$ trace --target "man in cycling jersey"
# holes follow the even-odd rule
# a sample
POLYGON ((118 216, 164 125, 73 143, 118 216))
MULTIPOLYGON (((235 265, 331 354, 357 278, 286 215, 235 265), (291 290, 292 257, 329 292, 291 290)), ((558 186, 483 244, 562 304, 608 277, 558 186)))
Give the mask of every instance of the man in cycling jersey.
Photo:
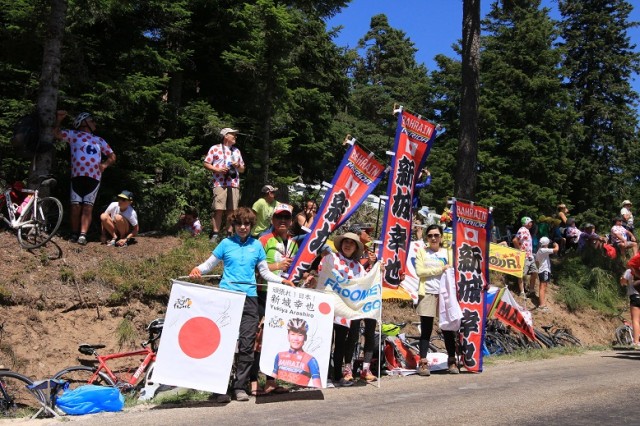
POLYGON ((80 113, 75 119, 73 123, 74 130, 59 129, 60 124, 67 115, 66 111, 59 110, 57 114, 54 137, 69 144, 71 156, 71 192, 70 196, 71 210, 71 236, 70 241, 84 245, 88 244, 86 234, 91 224, 93 207, 100 185, 102 174, 106 168, 112 165, 116 160, 116 155, 104 139, 93 134, 97 126, 92 115, 87 112, 80 113))
POLYGON ((308 325, 305 320, 298 318, 293 318, 288 321, 287 327, 288 331, 288 339, 290 347, 288 351, 278 353, 275 358, 273 376, 278 379, 299 385, 320 388, 322 387, 318 363, 315 358, 303 350, 303 346, 307 339, 308 325))

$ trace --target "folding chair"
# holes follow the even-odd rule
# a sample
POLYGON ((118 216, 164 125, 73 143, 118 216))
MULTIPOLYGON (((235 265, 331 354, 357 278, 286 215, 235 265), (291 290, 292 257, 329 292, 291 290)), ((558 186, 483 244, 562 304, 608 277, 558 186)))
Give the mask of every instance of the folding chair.
POLYGON ((36 381, 31 385, 26 387, 32 391, 40 390, 45 400, 46 401, 41 401, 38 397, 37 399, 41 406, 41 407, 30 419, 35 419, 43 412, 47 412, 51 414, 55 417, 60 417, 53 408, 55 407, 57 397, 59 392, 67 389, 69 385, 67 381, 56 379, 46 379, 44 380, 36 381))

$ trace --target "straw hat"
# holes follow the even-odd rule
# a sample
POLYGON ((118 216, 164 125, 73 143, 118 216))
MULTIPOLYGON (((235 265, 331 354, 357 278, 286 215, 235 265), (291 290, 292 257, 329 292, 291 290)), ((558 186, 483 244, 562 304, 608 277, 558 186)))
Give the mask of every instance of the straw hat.
POLYGON ((357 244, 357 248, 353 259, 360 259, 364 251, 364 245, 360 240, 359 236, 352 232, 348 232, 344 234, 335 237, 333 241, 335 246, 338 251, 342 253, 341 247, 342 241, 346 238, 353 240, 357 244))

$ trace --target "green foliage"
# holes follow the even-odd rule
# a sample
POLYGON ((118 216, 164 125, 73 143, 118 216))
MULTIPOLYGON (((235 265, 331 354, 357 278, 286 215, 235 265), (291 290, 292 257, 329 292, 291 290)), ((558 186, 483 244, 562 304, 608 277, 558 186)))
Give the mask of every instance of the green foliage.
POLYGON ((579 311, 589 307, 605 313, 610 314, 618 312, 624 300, 618 278, 622 273, 624 268, 619 260, 613 261, 594 251, 590 251, 581 256, 574 254, 563 258, 563 262, 558 266, 555 273, 560 287, 558 294, 559 301, 565 304, 570 311, 579 311))
POLYGON ((116 334, 119 348, 121 348, 136 345, 139 338, 136 328, 134 324, 131 320, 127 318, 123 318, 116 328, 116 334))

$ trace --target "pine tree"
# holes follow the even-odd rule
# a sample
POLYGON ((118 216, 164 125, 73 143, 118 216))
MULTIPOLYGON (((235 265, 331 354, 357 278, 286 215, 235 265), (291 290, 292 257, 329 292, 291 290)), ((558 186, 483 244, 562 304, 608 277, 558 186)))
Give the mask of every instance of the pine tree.
POLYGON ((559 7, 562 17, 562 45, 566 52, 564 62, 567 72, 567 87, 570 91, 572 102, 579 115, 578 121, 581 127, 573 138, 575 145, 572 155, 576 165, 569 199, 576 211, 585 212, 594 217, 610 218, 618 213, 621 200, 639 196, 637 182, 639 177, 638 158, 637 108, 638 94, 631 89, 630 82, 631 74, 640 72, 640 54, 635 51, 636 46, 630 42, 628 30, 639 25, 628 20, 633 5, 623 0, 559 0, 559 7))
POLYGON ((495 215, 498 223, 511 223, 523 212, 530 216, 543 212, 549 212, 558 201, 558 197, 570 184, 568 173, 574 167, 568 157, 568 135, 571 129, 572 116, 567 104, 567 92, 561 87, 560 50, 552 48, 556 37, 556 30, 546 8, 540 9, 540 0, 513 0, 494 3, 484 25, 487 36, 483 39, 484 47, 481 59, 482 78, 481 121, 482 137, 479 167, 479 199, 496 208, 495 215))

